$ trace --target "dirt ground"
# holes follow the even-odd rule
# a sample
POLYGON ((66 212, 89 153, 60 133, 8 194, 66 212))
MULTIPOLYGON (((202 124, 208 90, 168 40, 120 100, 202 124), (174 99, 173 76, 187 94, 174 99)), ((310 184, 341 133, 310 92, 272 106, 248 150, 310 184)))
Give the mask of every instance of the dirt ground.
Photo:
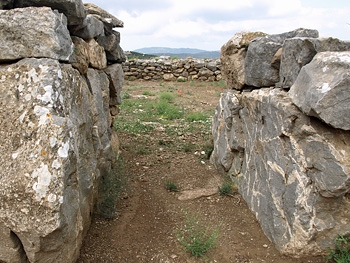
MULTIPOLYGON (((121 197, 117 204, 118 214, 117 219, 107 220, 96 216, 84 241, 78 263, 99 262, 158 262, 177 263, 210 262, 226 263, 241 262, 316 263, 325 262, 324 257, 311 257, 296 259, 281 255, 263 233, 259 224, 240 195, 226 196, 221 196, 217 193, 210 195, 186 200, 183 194, 185 190, 208 189, 218 188, 223 183, 223 178, 208 160, 201 161, 200 156, 202 150, 200 146, 210 141, 210 130, 205 133, 192 133, 169 135, 162 129, 157 129, 145 135, 133 135, 122 132, 118 134, 121 145, 120 155, 123 160, 124 168, 130 175, 129 191, 121 197), (179 242, 176 237, 176 230, 185 224, 185 211, 198 215, 198 219, 210 228, 219 228, 219 236, 215 247, 207 253, 207 259, 202 258, 198 259, 190 255, 179 242), (188 152, 178 149, 174 144, 179 140, 197 145, 188 152), (176 183, 181 189, 177 192, 169 192, 164 186, 166 180, 170 180, 176 183), (138 154, 134 151, 141 145, 147 150, 147 154, 138 154), (159 145, 160 140, 169 144, 170 145, 159 145)), ((181 92, 182 96, 178 98, 190 108, 206 110, 216 108, 222 87, 208 83, 193 86, 188 83, 174 83, 176 91, 181 92)), ((165 88, 169 84, 161 85, 156 82, 147 82, 133 81, 124 86, 132 96, 141 95, 144 90, 159 89, 165 88), (138 89, 129 89, 134 85, 138 85, 138 89)))

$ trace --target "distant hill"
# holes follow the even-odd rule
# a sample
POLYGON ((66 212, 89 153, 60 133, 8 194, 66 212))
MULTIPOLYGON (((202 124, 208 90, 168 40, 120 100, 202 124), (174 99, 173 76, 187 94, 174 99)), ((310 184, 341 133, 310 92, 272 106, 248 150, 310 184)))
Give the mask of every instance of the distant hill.
POLYGON ((220 51, 208 51, 199 49, 187 48, 178 48, 158 47, 149 47, 145 48, 141 48, 133 51, 136 52, 144 54, 148 54, 158 56, 167 56, 181 58, 191 57, 196 58, 219 58, 220 56, 220 51))
POLYGON ((129 60, 136 59, 150 59, 158 56, 155 55, 142 53, 141 53, 133 51, 127 51, 129 52, 125 52, 125 53, 129 60))

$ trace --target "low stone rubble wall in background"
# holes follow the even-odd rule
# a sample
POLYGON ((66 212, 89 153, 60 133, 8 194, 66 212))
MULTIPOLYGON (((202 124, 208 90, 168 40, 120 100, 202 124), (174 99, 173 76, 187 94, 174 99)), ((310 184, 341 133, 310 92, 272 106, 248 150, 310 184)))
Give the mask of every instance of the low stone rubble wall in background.
POLYGON ((159 59, 142 60, 140 59, 127 61, 123 63, 123 68, 126 80, 133 80, 137 79, 152 80, 179 81, 197 80, 204 81, 217 81, 221 80, 221 64, 220 59, 196 59, 192 58, 180 59, 171 59, 157 58, 159 59))

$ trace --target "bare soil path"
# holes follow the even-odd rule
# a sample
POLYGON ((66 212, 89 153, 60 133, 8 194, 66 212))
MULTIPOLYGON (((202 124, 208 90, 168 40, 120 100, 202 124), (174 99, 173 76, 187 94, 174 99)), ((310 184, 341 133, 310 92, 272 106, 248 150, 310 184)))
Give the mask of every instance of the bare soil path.
MULTIPOLYGON (((166 127, 157 124, 155 129, 143 134, 133 134, 125 132, 118 132, 121 145, 120 156, 123 162, 123 169, 130 175, 129 190, 123 194, 117 204, 118 216, 112 220, 107 220, 96 216, 81 249, 81 253, 78 263, 99 262, 114 262, 118 263, 131 262, 157 262, 178 263, 209 262, 228 263, 237 262, 320 263, 326 260, 321 257, 314 257, 295 259, 281 255, 263 233, 258 223, 239 194, 231 196, 221 196, 217 193, 213 194, 211 189, 216 189, 222 185, 223 178, 204 156, 201 152, 205 150, 205 145, 210 144, 211 133, 210 128, 206 131, 193 129, 185 132, 177 128, 178 123, 169 123, 166 127), (206 254, 207 258, 196 258, 190 255, 179 242, 176 235, 178 229, 186 225, 186 218, 185 211, 198 216, 198 220, 204 224, 210 229, 219 229, 219 234, 215 247, 206 254), (192 190, 205 189, 210 192, 204 196, 195 198, 185 196, 183 191, 192 190), (170 180, 180 187, 179 192, 170 192, 165 187, 165 180, 170 180), (169 127, 173 129, 173 133, 169 132, 169 127)), ((169 83, 133 81, 125 84, 123 88, 125 92, 133 98, 139 98, 143 96, 148 100, 154 99, 143 94, 156 94, 162 91, 170 91, 176 94, 176 103, 180 103, 187 110, 213 112, 218 102, 222 87, 209 83, 169 83)), ((121 109, 120 116, 125 113, 121 109)))

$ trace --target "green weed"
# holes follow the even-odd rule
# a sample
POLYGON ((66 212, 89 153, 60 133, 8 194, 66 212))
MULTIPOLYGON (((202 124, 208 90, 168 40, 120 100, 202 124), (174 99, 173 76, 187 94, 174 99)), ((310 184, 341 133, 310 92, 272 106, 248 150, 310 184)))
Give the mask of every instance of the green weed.
POLYGON ((168 101, 164 100, 160 100, 160 101, 156 103, 155 107, 158 115, 159 115, 164 118, 171 120, 179 119, 183 117, 183 111, 182 111, 177 107, 176 106, 169 103, 168 101))
POLYGON ((131 95, 129 93, 123 92, 122 91, 121 98, 123 99, 127 99, 131 98, 131 95))
POLYGON ((230 195, 234 194, 233 185, 232 183, 228 182, 224 182, 219 188, 219 193, 221 196, 230 195))
POLYGON ((201 121, 205 121, 209 118, 208 115, 202 112, 192 112, 188 114, 185 117, 186 120, 190 122, 201 121))
POLYGON ((142 95, 149 96, 155 96, 155 94, 149 91, 144 91, 143 90, 142 95))
POLYGON ((99 194, 97 204, 97 208, 99 215, 103 218, 107 219, 111 219, 115 218, 117 214, 116 205, 120 195, 126 192, 129 180, 129 175, 127 175, 123 169, 122 158, 117 159, 112 165, 112 169, 109 171, 104 171, 101 176, 99 184, 99 194))
POLYGON ((215 247, 219 234, 219 227, 213 228, 206 226, 203 222, 199 222, 198 216, 193 214, 185 213, 185 225, 176 230, 176 236, 181 245, 183 245, 187 252, 188 252, 193 256, 197 258, 201 257, 206 258, 205 254, 209 251, 215 247))
POLYGON ((350 237, 346 237, 342 235, 339 235, 335 240, 335 249, 333 250, 329 250, 329 254, 327 258, 327 262, 346 263, 350 263, 350 237))
POLYGON ((172 181, 168 179, 166 179, 165 182, 165 189, 171 192, 175 192, 179 191, 179 188, 177 184, 176 184, 172 181))
POLYGON ((169 103, 173 103, 176 97, 173 93, 167 92, 161 92, 159 95, 159 99, 162 101, 167 101, 169 103))

